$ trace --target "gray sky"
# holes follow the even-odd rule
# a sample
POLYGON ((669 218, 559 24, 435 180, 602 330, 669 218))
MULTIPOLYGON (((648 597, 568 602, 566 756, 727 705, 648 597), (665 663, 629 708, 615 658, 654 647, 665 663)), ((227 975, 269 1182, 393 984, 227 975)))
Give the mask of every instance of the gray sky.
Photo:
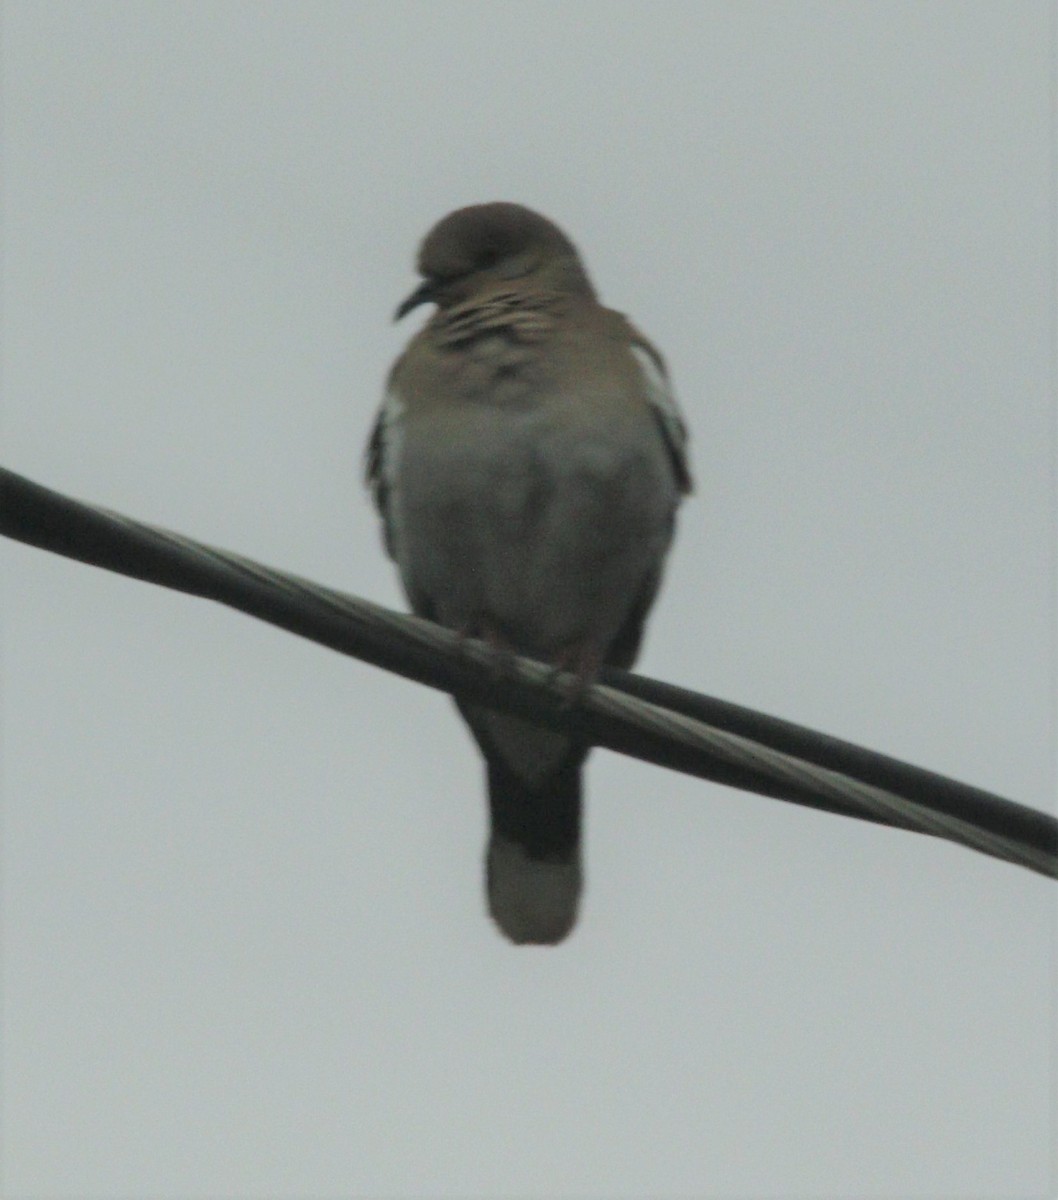
MULTIPOLYGON (((665 351, 692 430, 698 493, 686 507, 641 666, 649 673, 798 721, 1045 809, 1053 804, 1052 287, 1048 145, 1050 4, 52 4, 4 6, 3 463, 39 482, 388 604, 403 605, 360 479, 360 454, 388 365, 413 328, 390 324, 423 232, 452 207, 500 198, 539 207, 575 239, 606 302, 632 315, 665 351)), ((1047 1194, 1054 1091, 1054 883, 966 850, 718 788, 599 752, 588 767, 587 901, 576 934, 559 949, 515 949, 485 919, 480 862, 485 832, 480 762, 446 699, 212 605, 3 543, 3 1195, 12 1197, 413 1195, 1020 1196, 1047 1194)))

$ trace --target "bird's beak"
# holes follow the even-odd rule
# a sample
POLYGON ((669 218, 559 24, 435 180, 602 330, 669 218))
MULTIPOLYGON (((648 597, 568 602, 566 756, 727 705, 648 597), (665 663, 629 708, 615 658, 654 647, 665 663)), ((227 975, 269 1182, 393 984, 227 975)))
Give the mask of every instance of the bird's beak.
POLYGON ((434 301, 436 297, 437 288, 436 281, 427 278, 423 283, 402 302, 395 313, 394 320, 398 321, 421 304, 434 301))

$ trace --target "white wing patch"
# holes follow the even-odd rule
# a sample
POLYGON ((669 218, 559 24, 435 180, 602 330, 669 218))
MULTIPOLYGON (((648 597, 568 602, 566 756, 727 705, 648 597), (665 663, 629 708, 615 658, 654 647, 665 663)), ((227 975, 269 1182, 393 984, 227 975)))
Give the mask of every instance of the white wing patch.
POLYGON ((399 481, 399 470, 404 437, 403 418, 406 404, 392 386, 386 393, 367 448, 367 476, 375 503, 384 523, 386 548, 391 558, 400 562, 400 547, 402 539, 402 508, 399 481))
POLYGON ((688 436, 683 418, 665 371, 656 358, 645 347, 632 343, 630 349, 642 373, 647 389, 648 399, 673 460, 673 464, 681 491, 688 493, 694 488, 687 456, 688 436))

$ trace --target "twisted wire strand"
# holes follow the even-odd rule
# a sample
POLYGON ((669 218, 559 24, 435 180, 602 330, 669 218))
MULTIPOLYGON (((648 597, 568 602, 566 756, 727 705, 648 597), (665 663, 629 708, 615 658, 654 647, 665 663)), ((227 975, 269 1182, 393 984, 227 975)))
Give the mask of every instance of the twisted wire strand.
POLYGON ((1058 821, 1044 813, 784 721, 625 672, 610 670, 571 705, 566 687, 550 666, 519 657, 506 661, 500 674, 492 650, 423 619, 406 615, 112 511, 65 497, 0 467, 0 532, 11 538, 112 571, 220 602, 334 649, 441 690, 518 715, 628 755, 731 786, 839 814, 938 837, 1051 877, 1058 877, 1058 821), (718 722, 700 719, 702 708, 718 715, 718 722))

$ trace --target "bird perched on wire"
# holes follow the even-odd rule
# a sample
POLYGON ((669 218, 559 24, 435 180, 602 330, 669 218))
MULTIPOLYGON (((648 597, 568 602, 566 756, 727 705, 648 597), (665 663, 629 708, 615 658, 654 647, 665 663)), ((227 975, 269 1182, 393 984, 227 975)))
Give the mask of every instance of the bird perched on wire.
MULTIPOLYGON (((417 255, 422 284, 397 308, 397 320, 427 301, 437 308, 394 365, 367 451, 367 475, 383 521, 385 543, 415 613, 505 651, 534 657, 573 673, 581 688, 607 663, 627 669, 636 657, 647 613, 655 598, 681 495, 691 490, 685 430, 659 353, 623 315, 600 304, 575 247, 550 220, 516 203, 490 203, 452 211, 428 232, 417 255)), ((580 741, 475 705, 458 702, 486 762, 491 828, 486 857, 488 910, 502 931, 515 943, 556 944, 574 927, 581 888, 581 769, 589 747, 580 741)))

